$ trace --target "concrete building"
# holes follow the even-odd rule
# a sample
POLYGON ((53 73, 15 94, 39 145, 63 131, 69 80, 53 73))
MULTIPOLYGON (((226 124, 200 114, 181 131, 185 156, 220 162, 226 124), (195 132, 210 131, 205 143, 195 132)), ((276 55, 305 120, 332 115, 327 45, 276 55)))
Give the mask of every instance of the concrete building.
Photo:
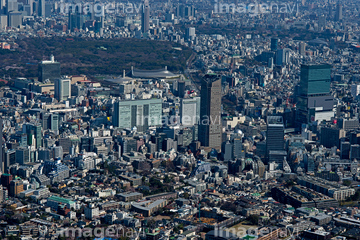
POLYGON ((222 133, 221 110, 221 79, 219 75, 213 74, 207 74, 202 81, 201 92, 200 119, 199 130, 199 140, 203 146, 208 147, 214 148, 220 151, 222 140, 221 131, 222 133))
POLYGON ((139 132, 147 130, 151 126, 160 126, 162 118, 162 99, 151 99, 147 100, 121 101, 114 102, 113 124, 115 127, 131 129, 135 126, 139 132))
POLYGON ((55 79, 54 83, 55 97, 59 102, 66 100, 71 97, 71 80, 68 78, 61 78, 59 79, 55 79))

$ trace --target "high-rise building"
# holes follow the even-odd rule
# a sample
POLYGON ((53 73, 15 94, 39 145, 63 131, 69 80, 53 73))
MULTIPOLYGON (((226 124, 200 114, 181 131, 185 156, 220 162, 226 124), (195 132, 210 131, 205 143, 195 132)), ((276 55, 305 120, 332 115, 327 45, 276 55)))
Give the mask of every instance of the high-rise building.
POLYGON ((143 33, 147 33, 149 31, 150 27, 150 9, 149 2, 148 0, 144 0, 144 3, 142 11, 141 22, 141 28, 143 33))
POLYGON ((300 42, 299 45, 299 54, 302 56, 304 56, 306 51, 306 43, 304 42, 300 42))
POLYGON ((272 151, 283 151, 284 149, 284 127, 283 118, 280 116, 268 116, 267 119, 266 143, 266 154, 268 158, 269 156, 269 152, 272 151))
POLYGON ((60 64, 59 62, 56 62, 53 55, 50 56, 50 61, 42 61, 39 63, 38 70, 38 77, 40 82, 45 82, 46 80, 55 81, 53 80, 58 79, 61 77, 60 64))
POLYGON ((147 130, 151 126, 160 126, 162 119, 162 99, 151 99, 147 100, 123 101, 118 101, 114 103, 113 124, 115 127, 133 129, 131 128, 136 127, 138 131, 143 131, 147 130))
POLYGON ((299 89, 297 101, 298 101, 297 106, 298 107, 296 120, 298 125, 302 123, 307 123, 315 121, 320 121, 324 120, 329 121, 334 116, 333 107, 334 104, 332 95, 330 95, 331 67, 330 65, 322 64, 320 65, 310 64, 308 65, 302 65, 301 69, 299 89))
POLYGON ((45 0, 38 0, 38 16, 45 17, 45 0))
POLYGON ((185 34, 185 38, 187 41, 191 41, 195 39, 196 35, 195 33, 195 29, 194 27, 190 27, 186 29, 185 34))
POLYGON ((55 97, 59 102, 62 101, 66 100, 71 97, 71 80, 68 78, 59 78, 61 79, 56 79, 54 82, 55 97))
POLYGON ((5 173, 1 175, 1 182, 2 186, 3 186, 8 189, 9 189, 10 185, 11 180, 12 182, 13 176, 11 174, 5 173))
POLYGON ((16 159, 16 163, 23 165, 27 163, 31 162, 30 157, 30 149, 26 147, 23 147, 16 149, 16 153, 15 155, 16 159))
POLYGON ((343 16, 342 10, 342 6, 341 4, 337 4, 335 16, 335 21, 339 21, 342 20, 343 16))
POLYGON ((18 11, 18 4, 17 0, 6 0, 6 13, 12 12, 14 11, 18 11))
POLYGON ((0 13, 0 30, 4 30, 8 25, 8 16, 6 15, 1 15, 0 13))
POLYGON ((42 124, 42 126, 43 130, 47 130, 49 129, 53 131, 55 131, 59 130, 59 115, 57 114, 45 112, 41 114, 42 124))
POLYGON ((199 129, 199 140, 203 146, 208 147, 214 148, 218 150, 221 148, 222 139, 221 134, 222 129, 221 116, 221 79, 219 75, 213 74, 208 74, 203 77, 201 88, 200 120, 199 129))
POLYGON ((85 218, 90 220, 94 220, 93 219, 98 217, 99 215, 99 208, 94 205, 95 204, 90 204, 87 208, 86 206, 84 210, 85 214, 85 218))
POLYGON ((8 26, 10 27, 19 28, 22 24, 22 13, 18 11, 12 11, 8 13, 8 26))
POLYGON ((188 126, 198 124, 198 122, 200 118, 200 97, 196 97, 192 98, 186 99, 181 99, 180 114, 181 119, 180 120, 183 125, 188 126))
POLYGON ((28 145, 32 145, 36 147, 37 148, 41 147, 42 143, 42 134, 41 132, 42 128, 40 124, 38 124, 28 123, 23 125, 23 133, 27 133, 28 145))
POLYGON ((275 51, 274 52, 278 50, 278 45, 279 39, 277 38, 271 38, 271 43, 270 47, 271 51, 275 51))
POLYGON ((12 180, 10 183, 9 195, 13 197, 17 196, 19 194, 24 191, 23 184, 24 183, 20 180, 12 180))
POLYGON ((351 87, 351 94, 353 98, 354 96, 354 98, 358 95, 360 94, 360 84, 352 84, 351 87))
POLYGON ((338 148, 340 148, 340 139, 345 137, 345 133, 347 133, 342 129, 331 127, 322 127, 321 129, 320 140, 320 144, 327 148, 331 148, 335 146, 338 148))

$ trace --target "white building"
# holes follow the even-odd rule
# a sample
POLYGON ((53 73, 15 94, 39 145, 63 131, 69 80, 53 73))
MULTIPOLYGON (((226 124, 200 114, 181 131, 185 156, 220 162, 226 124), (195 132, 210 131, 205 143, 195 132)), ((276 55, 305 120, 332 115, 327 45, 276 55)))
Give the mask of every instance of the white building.
POLYGON ((59 102, 62 101, 66 100, 71 97, 71 79, 67 78, 60 78, 62 79, 57 79, 54 81, 55 99, 57 99, 59 102))
POLYGON ((354 85, 351 85, 351 94, 354 98, 355 97, 360 94, 360 85, 356 84, 352 84, 354 85))
POLYGON ((85 214, 85 218, 91 220, 92 220, 98 217, 99 215, 99 208, 92 204, 89 205, 89 206, 84 209, 85 214))

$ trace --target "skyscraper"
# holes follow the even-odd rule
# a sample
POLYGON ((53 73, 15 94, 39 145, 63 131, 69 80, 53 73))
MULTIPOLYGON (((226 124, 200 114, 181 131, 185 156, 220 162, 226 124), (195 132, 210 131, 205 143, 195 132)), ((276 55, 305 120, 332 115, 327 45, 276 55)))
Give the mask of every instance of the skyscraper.
POLYGON ((144 0, 143 10, 142 13, 141 24, 142 32, 145 33, 150 29, 150 9, 148 0, 144 0))
POLYGON ((279 39, 277 38, 271 38, 271 47, 270 45, 271 51, 277 51, 278 49, 278 45, 279 39))
POLYGON ((181 105, 180 109, 181 123, 186 126, 189 126, 197 124, 200 117, 200 98, 198 97, 194 97, 196 98, 182 99, 181 100, 181 105))
POLYGON ((299 45, 299 53, 302 57, 303 56, 305 55, 306 47, 306 43, 304 42, 300 42, 299 45))
POLYGON ((266 153, 268 157, 270 151, 283 151, 284 149, 284 127, 283 118, 280 116, 268 116, 267 119, 266 143, 266 153))
POLYGON ((23 132, 27 134, 28 141, 28 145, 33 145, 37 148, 41 147, 42 143, 42 134, 41 132, 42 128, 40 124, 27 123, 23 125, 23 132))
POLYGON ((337 4, 335 16, 335 21, 339 21, 342 20, 343 17, 342 12, 342 6, 341 4, 337 4))
POLYGON ((150 126, 161 126, 162 108, 162 99, 150 99, 148 100, 122 101, 118 101, 114 103, 113 125, 116 126, 114 127, 133 129, 131 128, 136 127, 138 131, 142 131, 146 130, 150 126))
POLYGON ((221 120, 221 76, 214 74, 208 74, 203 77, 201 88, 200 114, 199 135, 199 140, 203 146, 208 147, 214 148, 218 150, 221 148, 222 139, 221 138, 221 131, 222 127, 221 120))
POLYGON ((45 0, 39 0, 38 3, 38 16, 45 17, 45 0))
POLYGON ((302 65, 301 68, 299 91, 297 107, 298 107, 297 115, 296 119, 298 123, 306 123, 315 121, 319 120, 320 121, 325 120, 329 121, 334 116, 333 107, 333 97, 330 93, 331 70, 331 66, 325 64, 317 65, 311 64, 309 65, 302 65))
POLYGON ((39 81, 41 82, 45 82, 45 80, 49 80, 52 81, 61 77, 60 63, 55 61, 54 57, 52 54, 49 61, 42 61, 39 63, 38 70, 39 81))
POLYGON ((194 27, 190 27, 186 29, 185 35, 185 39, 188 41, 194 40, 195 36, 196 37, 195 29, 194 27))
POLYGON ((17 0, 6 0, 6 12, 8 13, 14 11, 18 11, 18 4, 17 0))
POLYGON ((70 96, 71 98, 71 80, 67 78, 62 78, 60 79, 56 79, 54 83, 55 97, 58 101, 60 101, 67 100, 70 96))

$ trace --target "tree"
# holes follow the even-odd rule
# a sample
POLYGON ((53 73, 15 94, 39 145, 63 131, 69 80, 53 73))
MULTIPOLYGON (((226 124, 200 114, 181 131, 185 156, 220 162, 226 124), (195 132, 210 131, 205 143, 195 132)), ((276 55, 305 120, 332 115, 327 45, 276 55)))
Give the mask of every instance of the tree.
POLYGON ((252 225, 258 225, 259 220, 259 216, 257 215, 251 215, 245 220, 249 221, 252 225))
POLYGON ((343 180, 343 185, 348 186, 350 186, 352 182, 351 180, 343 180))

